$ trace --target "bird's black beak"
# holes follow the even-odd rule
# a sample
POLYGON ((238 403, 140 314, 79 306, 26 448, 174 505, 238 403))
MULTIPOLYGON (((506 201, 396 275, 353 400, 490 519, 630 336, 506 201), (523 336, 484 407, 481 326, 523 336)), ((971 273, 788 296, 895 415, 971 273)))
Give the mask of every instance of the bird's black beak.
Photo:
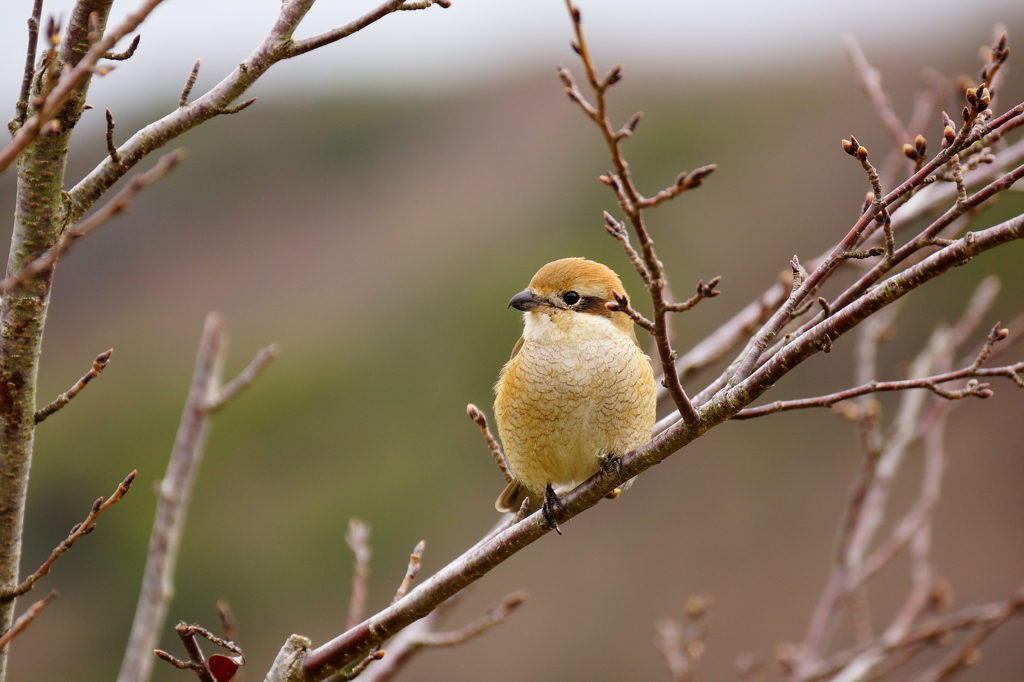
POLYGON ((543 301, 536 299, 530 290, 526 289, 513 297, 509 302, 508 306, 524 312, 533 310, 547 304, 543 301))

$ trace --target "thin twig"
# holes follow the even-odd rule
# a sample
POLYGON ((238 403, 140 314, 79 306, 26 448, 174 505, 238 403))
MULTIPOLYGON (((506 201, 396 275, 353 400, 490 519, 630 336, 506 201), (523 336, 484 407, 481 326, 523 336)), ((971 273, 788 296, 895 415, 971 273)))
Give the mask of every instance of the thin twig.
POLYGON ((90 234, 112 218, 126 211, 136 193, 164 177, 176 168, 185 158, 185 150, 177 150, 162 157, 153 168, 132 178, 124 188, 100 209, 65 232, 58 242, 39 257, 29 262, 17 273, 9 276, 0 282, 0 293, 5 295, 52 268, 60 257, 69 250, 77 240, 90 234))
POLYGON ((197 59, 183 88, 179 101, 179 108, 185 108, 188 104, 188 98, 197 79, 201 64, 201 60, 197 59))
POLYGON ((35 423, 38 424, 63 407, 81 391, 89 382, 103 371, 109 362, 113 349, 109 349, 96 357, 90 370, 81 378, 66 392, 60 395, 47 405, 35 412, 35 423))
POLYGON ((217 390, 207 406, 207 411, 212 414, 217 413, 240 392, 251 385, 268 364, 280 353, 280 347, 277 343, 271 345, 259 351, 250 364, 231 381, 217 390))
POLYGON ((485 414, 477 407, 473 403, 467 406, 467 413, 480 429, 482 436, 506 482, 511 483, 513 479, 509 471, 501 448, 491 432, 485 414))
POLYGON ((483 634, 495 626, 503 622, 517 608, 528 599, 528 593, 521 591, 517 591, 507 596, 500 602, 491 606, 484 615, 460 629, 446 632, 428 632, 421 637, 420 644, 425 647, 442 647, 455 646, 466 642, 483 634))
POLYGON ((28 22, 28 44, 21 91, 16 107, 17 113, 15 119, 16 127, 22 126, 27 118, 27 113, 29 109, 29 99, 31 92, 31 84, 34 73, 43 0, 34 0, 33 10, 28 22))
POLYGON ((882 80, 880 72, 869 63, 854 35, 847 34, 842 37, 847 50, 848 56, 856 71, 859 83, 868 95, 877 113, 892 137, 896 145, 900 146, 909 140, 909 136, 902 122, 893 110, 891 100, 882 87, 882 80))
POLYGON ((0 650, 7 646, 10 642, 29 626, 39 614, 51 601, 57 597, 57 591, 51 591, 47 596, 31 605, 22 615, 18 617, 9 630, 0 635, 0 650))
POLYGON ((115 145, 113 136, 115 127, 115 122, 109 108, 105 110, 106 130, 106 142, 108 155, 114 163, 120 163, 120 156, 115 145))
POLYGON ((163 0, 145 0, 137 11, 131 14, 119 25, 106 31, 103 37, 94 43, 74 68, 62 76, 57 84, 46 96, 34 115, 21 125, 10 144, 0 150, 0 172, 4 171, 43 130, 45 125, 52 119, 71 96, 92 74, 98 61, 123 37, 134 30, 163 0))
POLYGON ((125 61, 131 58, 135 53, 139 45, 141 38, 141 34, 137 34, 129 46, 128 49, 122 52, 105 52, 102 58, 104 59, 116 61, 125 61))
POLYGON ((122 498, 129 490, 136 476, 137 471, 132 471, 119 485, 115 492, 105 502, 103 497, 98 498, 84 521, 74 526, 68 537, 59 544, 39 568, 19 585, 13 589, 0 591, 0 603, 6 603, 32 590, 38 580, 47 575, 55 562, 82 537, 92 532, 96 527, 96 520, 108 509, 122 498))
POLYGON ((607 89, 622 79, 622 65, 615 65, 604 78, 599 78, 589 53, 582 30, 580 12, 570 0, 566 1, 575 32, 573 47, 583 63, 596 104, 590 104, 580 91, 568 69, 559 66, 559 76, 565 85, 567 94, 598 127, 606 143, 615 171, 600 177, 603 183, 611 187, 639 242, 640 253, 633 252, 628 242, 612 229, 613 219, 606 214, 606 229, 619 240, 644 281, 654 309, 653 320, 644 325, 646 319, 622 301, 615 302, 620 309, 651 333, 655 340, 662 369, 663 383, 686 424, 695 424, 699 416, 681 384, 675 364, 676 353, 671 346, 666 316, 668 303, 665 299, 666 277, 643 218, 643 209, 675 196, 684 189, 699 186, 705 177, 715 169, 712 165, 679 176, 673 188, 653 199, 645 199, 634 185, 629 168, 622 154, 620 142, 631 134, 639 118, 634 116, 622 131, 614 130, 608 116, 606 96, 607 89))
POLYGON ((332 682, 346 682, 354 679, 360 676, 371 664, 384 658, 386 653, 383 649, 378 649, 373 650, 350 670, 349 671, 340 673, 330 680, 332 682))
POLYGON ((778 401, 755 408, 746 408, 735 414, 734 419, 748 419, 786 411, 816 407, 830 407, 838 402, 873 393, 917 389, 927 389, 945 399, 956 400, 971 396, 986 399, 994 394, 986 383, 970 383, 962 389, 948 390, 941 388, 939 384, 960 379, 985 376, 1002 376, 1010 379, 1024 389, 1024 380, 1020 373, 1024 371, 1024 361, 1012 365, 988 369, 965 368, 948 373, 915 379, 886 382, 873 381, 865 385, 818 397, 785 401, 778 401))
POLYGON ((406 595, 417 575, 420 569, 422 557, 425 547, 425 541, 421 540, 416 546, 411 554, 406 573, 392 601, 394 605, 406 595))
POLYGON ((232 642, 237 642, 237 633, 235 619, 229 604, 226 600, 220 599, 216 603, 220 625, 225 639, 232 642))
POLYGON ((369 545, 370 526, 358 518, 350 518, 349 523, 349 529, 345 539, 354 556, 354 563, 350 601, 346 625, 346 629, 351 629, 362 620, 366 602, 367 592, 367 585, 370 569, 369 563, 372 555, 372 551, 369 545))

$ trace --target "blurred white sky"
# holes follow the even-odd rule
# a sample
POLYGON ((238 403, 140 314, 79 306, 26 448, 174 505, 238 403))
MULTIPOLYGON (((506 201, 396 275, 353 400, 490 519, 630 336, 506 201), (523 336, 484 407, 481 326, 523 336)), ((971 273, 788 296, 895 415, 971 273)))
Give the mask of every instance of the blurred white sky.
MULTIPOLYGON (((941 40, 963 30, 964 16, 979 17, 978 24, 1010 21, 1024 13, 1020 0, 974 0, 968 13, 963 2, 952 0, 735 0, 731 2, 696 2, 685 0, 579 0, 587 33, 602 66, 610 66, 611 58, 633 68, 659 63, 710 73, 771 67, 782 61, 832 59, 841 56, 840 34, 851 30, 870 51, 900 42, 941 40)), ((274 67, 257 85, 256 93, 279 88, 331 89, 372 86, 390 90, 446 87, 571 60, 567 45, 571 31, 562 0, 453 0, 452 8, 397 13, 336 44, 274 67)), ((281 0, 166 0, 141 27, 142 41, 138 55, 92 86, 89 100, 99 107, 115 104, 122 113, 132 101, 158 94, 175 104, 194 59, 201 58, 204 65, 195 91, 202 93, 254 49, 273 22, 281 0)), ((0 101, 11 114, 20 84, 31 0, 3 0, 3 19, 0 23, 0 101)), ((373 0, 319 0, 296 35, 303 37, 344 23, 378 4, 373 0)), ((43 14, 68 14, 74 0, 47 0, 43 14)), ((139 0, 116 0, 111 21, 118 21, 136 6, 139 0)))

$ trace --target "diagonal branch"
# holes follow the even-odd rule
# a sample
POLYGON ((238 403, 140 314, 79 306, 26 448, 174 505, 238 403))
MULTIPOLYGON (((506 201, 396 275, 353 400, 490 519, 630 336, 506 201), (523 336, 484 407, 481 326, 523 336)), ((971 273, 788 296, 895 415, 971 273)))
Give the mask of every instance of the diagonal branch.
POLYGON ((104 370, 110 359, 113 349, 109 349, 96 357, 90 370, 67 391, 59 396, 50 403, 35 413, 35 423, 39 424, 55 412, 62 408, 83 390, 87 384, 104 370))
POLYGON ((830 407, 838 402, 873 393, 917 389, 927 389, 939 396, 951 400, 957 400, 972 396, 984 399, 994 395, 987 383, 969 382, 965 388, 957 390, 943 389, 939 384, 966 378, 984 376, 1002 376, 1010 379, 1024 389, 1024 381, 1020 374, 1024 369, 1024 361, 1016 364, 997 368, 981 369, 970 367, 942 374, 916 379, 886 382, 872 381, 864 385, 819 397, 775 402, 763 406, 743 409, 735 415, 734 419, 748 419, 786 411, 816 407, 830 407))
POLYGON ((58 242, 39 257, 29 262, 18 272, 0 281, 0 293, 6 294, 54 267, 58 259, 69 250, 77 240, 90 234, 111 219, 127 210, 136 193, 171 173, 185 158, 185 150, 177 150, 162 157, 153 168, 132 178, 118 194, 99 210, 64 233, 58 242))
POLYGON ((92 532, 96 527, 96 520, 108 509, 122 498, 129 490, 136 476, 137 471, 132 471, 119 485, 116 491, 105 502, 102 497, 98 498, 84 521, 74 526, 69 536, 58 545, 44 563, 32 574, 19 585, 13 589, 0 591, 0 602, 6 603, 32 590, 39 579, 48 574, 54 563, 82 537, 92 532))
POLYGON ((0 649, 5 647, 16 637, 30 625, 39 614, 57 595, 57 591, 52 591, 47 596, 31 605, 22 615, 18 617, 9 630, 0 635, 0 649))
MULTIPOLYGON (((403 0, 391 0, 344 26, 308 39, 294 41, 292 36, 313 4, 315 0, 287 0, 282 6, 276 21, 260 45, 229 74, 210 90, 192 102, 186 103, 191 88, 187 86, 182 98, 185 102, 163 117, 138 131, 117 150, 122 161, 115 164, 108 157, 69 191, 68 220, 76 221, 119 179, 146 156, 191 129, 222 114, 236 113, 253 102, 248 99, 239 105, 232 106, 254 83, 276 63, 343 39, 401 8, 403 0)), ((149 0, 150 5, 160 0, 149 0)))
POLYGON ((162 0, 145 0, 139 8, 114 29, 108 30, 104 36, 93 44, 77 64, 63 76, 41 104, 34 115, 18 128, 11 143, 0 151, 0 172, 6 170, 11 164, 43 130, 45 124, 51 120, 74 93, 78 89, 90 78, 98 61, 123 37, 136 29, 162 0))

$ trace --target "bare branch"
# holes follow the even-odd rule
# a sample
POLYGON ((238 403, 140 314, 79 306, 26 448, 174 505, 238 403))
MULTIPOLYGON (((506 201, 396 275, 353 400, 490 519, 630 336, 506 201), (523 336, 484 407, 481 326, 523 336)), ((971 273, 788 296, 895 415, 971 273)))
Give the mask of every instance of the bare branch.
MULTIPOLYGON (((295 41, 291 37, 313 4, 314 0, 289 0, 283 3, 276 22, 262 42, 245 61, 210 90, 192 102, 178 108, 134 134, 119 150, 121 161, 118 165, 105 160, 69 191, 68 220, 76 221, 119 179, 147 155, 189 130, 219 115, 235 113, 252 104, 252 99, 233 105, 268 69, 281 60, 288 59, 339 40, 366 27, 400 8, 404 0, 392 0, 347 25, 305 40, 295 41)), ((152 5, 160 0, 147 0, 152 5)))
MULTIPOLYGON (((159 637, 173 592, 175 566, 189 504, 214 413, 210 407, 223 392, 220 384, 227 340, 227 331, 222 316, 212 312, 206 318, 191 385, 165 475, 158 487, 157 511, 152 529, 141 591, 129 640, 117 682, 142 682, 150 678, 153 662, 152 653, 159 637)), ((193 634, 198 633, 218 643, 217 639, 195 626, 190 626, 193 634)))
POLYGON ((573 47, 582 61, 597 105, 591 105, 580 92, 570 72, 561 66, 558 71, 570 99, 578 104, 598 127, 608 148, 615 172, 601 176, 601 181, 611 187, 639 242, 640 253, 634 252, 618 223, 606 213, 606 228, 623 246, 644 281, 654 309, 653 320, 649 321, 629 306, 627 301, 617 300, 616 305, 650 333, 655 341, 662 369, 663 383, 686 424, 693 424, 699 416, 681 384, 675 364, 676 354, 671 345, 666 317, 668 303, 665 299, 667 283, 662 263, 658 258, 643 218, 643 209, 675 196, 684 189, 698 186, 715 167, 709 165, 678 177, 674 187, 654 199, 645 199, 635 186, 620 147, 621 141, 631 133, 639 118, 634 116, 622 131, 615 131, 608 117, 606 91, 622 78, 622 65, 616 65, 602 78, 598 77, 583 35, 580 12, 570 0, 566 1, 575 32, 573 47))
MULTIPOLYGON (((320 34, 307 39, 293 42, 288 52, 288 57, 293 57, 340 40, 360 30, 393 12, 403 9, 424 9, 434 4, 444 8, 449 8, 451 3, 447 0, 410 3, 405 8, 406 0, 389 0, 365 15, 341 27, 320 34)), ((307 3, 312 6, 312 1, 307 3)))
POLYGON ((397 591, 391 603, 396 603, 406 595, 417 575, 420 569, 422 556, 425 549, 425 541, 421 540, 416 546, 412 552, 405 576, 397 591))
POLYGON ((136 193, 164 177, 176 168, 185 158, 185 150, 177 150, 166 155, 150 170, 135 176, 118 194, 99 210, 64 233, 58 242, 39 257, 29 262, 16 274, 9 276, 0 283, 0 293, 6 294, 52 268, 60 257, 72 247, 75 241, 90 234, 112 218, 126 211, 136 193))
POLYGON ((458 645, 464 643, 481 635, 502 622, 529 597, 526 592, 518 591, 507 596, 500 602, 491 606, 483 616, 458 630, 447 632, 429 632, 424 634, 421 639, 421 645, 427 647, 445 647, 458 645))
POLYGON ((346 624, 346 629, 350 629, 359 623, 363 616, 367 593, 367 583, 370 569, 369 564, 372 554, 368 543, 370 532, 369 525, 356 518, 350 518, 349 523, 349 530, 345 539, 355 558, 349 609, 346 624))
POLYGON ((1010 366, 980 370, 972 366, 952 372, 916 379, 886 382, 873 381, 861 386, 819 397, 785 401, 778 401, 759 407, 743 409, 735 415, 734 419, 748 419, 791 410, 815 407, 829 407, 841 401, 872 393, 916 389, 927 389, 939 396, 951 400, 957 400, 970 396, 986 399, 993 395, 988 383, 969 382, 963 389, 949 390, 941 388, 939 384, 971 377, 986 376, 1001 376, 1009 378, 1024 389, 1024 381, 1018 373, 1024 371, 1024 361, 1010 366))
POLYGON ((717 296, 723 292, 714 289, 721 280, 721 276, 716 276, 706 284, 700 279, 696 288, 696 294, 684 302, 678 303, 666 303, 666 310, 673 312, 684 312, 692 308, 706 298, 712 298, 717 296))
POLYGON ((848 56, 857 73, 858 80, 874 106, 879 117, 893 138, 895 143, 898 147, 910 139, 902 122, 893 110, 891 100, 882 87, 882 80, 880 72, 872 66, 868 61, 855 37, 849 33, 842 37, 847 50, 848 56))
POLYGON ((232 642, 237 642, 237 633, 234 615, 227 601, 220 598, 216 603, 221 629, 225 639, 232 642))
POLYGON ((120 52, 107 52, 101 57, 104 59, 116 61, 125 61, 131 58, 135 53, 139 45, 141 38, 141 34, 137 34, 126 51, 120 52))
POLYGON ((271 360, 280 353, 280 345, 272 344, 261 350, 244 370, 234 379, 219 389, 209 402, 207 409, 212 415, 218 412, 240 392, 251 385, 271 360))
POLYGON ((492 454, 493 457, 507 484, 514 480, 508 470, 504 456, 500 446, 490 431, 485 414, 472 403, 467 406, 467 413, 480 429, 484 440, 492 454))
POLYGON ((0 649, 5 648, 9 643, 29 626, 39 614, 57 595, 57 591, 51 591, 49 595, 33 604, 20 616, 16 620, 8 631, 0 635, 0 649))
POLYGON ((371 663, 381 660, 385 657, 385 651, 381 649, 374 649, 350 670, 339 674, 332 678, 332 681, 343 682, 357 678, 368 668, 371 663))
POLYGON ((67 391, 59 396, 50 403, 35 413, 35 423, 38 424, 63 407, 81 391, 91 380, 99 375, 109 362, 113 349, 109 349, 96 357, 90 370, 67 391))
POLYGON ((201 60, 197 59, 183 88, 179 101, 179 108, 185 108, 188 104, 188 98, 197 79, 201 64, 201 60))
POLYGON ((106 142, 108 154, 114 163, 120 163, 120 156, 115 145, 113 137, 115 127, 115 123, 109 108, 105 110, 106 128, 106 142))
POLYGON ((102 497, 98 498, 84 521, 74 526, 69 536, 58 545, 44 563, 18 586, 12 589, 0 591, 0 603, 7 603, 25 594, 31 590, 39 579, 48 574, 54 563, 82 537, 92 532, 96 527, 96 520, 108 509, 122 498, 128 491, 136 476, 137 471, 132 471, 119 485, 115 492, 105 502, 102 497))
POLYGON ((74 68, 62 77, 38 108, 36 113, 19 128, 12 141, 0 153, 0 172, 7 169, 26 147, 43 131, 44 125, 50 121, 71 96, 92 74, 97 62, 122 38, 136 28, 162 0, 145 0, 139 8, 114 29, 108 30, 102 38, 94 43, 74 68))
POLYGON ((10 127, 12 134, 26 122, 29 106, 29 99, 31 91, 31 83, 34 74, 39 30, 43 0, 34 0, 32 14, 28 20, 28 44, 21 91, 16 107, 16 115, 10 127))

